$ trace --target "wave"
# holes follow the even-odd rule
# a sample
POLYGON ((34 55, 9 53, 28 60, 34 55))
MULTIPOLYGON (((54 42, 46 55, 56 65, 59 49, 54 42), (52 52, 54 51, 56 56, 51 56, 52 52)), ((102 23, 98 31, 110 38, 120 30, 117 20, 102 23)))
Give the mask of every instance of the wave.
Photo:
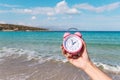
MULTIPOLYGON (((0 49, 0 64, 3 60, 4 62, 4 59, 9 58, 7 57, 14 59, 21 58, 21 56, 23 60, 26 61, 35 60, 39 62, 36 64, 41 64, 47 62, 45 61, 49 61, 53 60, 57 62, 58 61, 62 61, 60 62, 66 63, 69 61, 63 57, 65 56, 63 56, 57 55, 59 56, 46 54, 41 54, 35 51, 20 49, 14 48, 10 48, 4 47, 0 49)), ((98 67, 108 71, 116 73, 120 73, 120 65, 106 64, 108 63, 97 62, 93 61, 96 66, 98 66, 98 67)), ((34 65, 37 63, 33 64, 34 65)), ((30 66, 32 66, 31 64, 30 66)))
POLYGON ((108 71, 116 73, 120 73, 120 65, 113 65, 105 63, 98 62, 94 62, 95 65, 100 68, 108 71))
POLYGON ((34 59, 34 60, 38 60, 42 61, 45 60, 46 61, 53 60, 53 59, 57 61, 61 61, 65 63, 66 62, 68 61, 62 56, 59 55, 55 56, 57 55, 52 55, 47 53, 34 51, 30 50, 21 49, 15 48, 10 48, 4 47, 0 49, 0 58, 2 58, 2 59, 6 57, 17 58, 25 56, 23 57, 27 59, 25 60, 29 60, 27 61, 34 59))

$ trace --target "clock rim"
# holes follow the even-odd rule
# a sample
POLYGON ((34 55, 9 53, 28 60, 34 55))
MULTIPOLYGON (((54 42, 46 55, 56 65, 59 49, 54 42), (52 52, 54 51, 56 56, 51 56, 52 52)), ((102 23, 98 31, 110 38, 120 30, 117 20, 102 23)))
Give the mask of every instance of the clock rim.
POLYGON ((82 44, 83 45, 82 41, 80 37, 74 34, 70 34, 72 35, 68 35, 68 36, 64 38, 63 42, 63 46, 66 51, 71 54, 74 55, 78 54, 78 51, 79 53, 82 48, 82 44), (73 52, 66 49, 65 44, 65 42, 69 37, 73 36, 74 36, 80 39, 81 43, 81 47, 77 50, 73 52))

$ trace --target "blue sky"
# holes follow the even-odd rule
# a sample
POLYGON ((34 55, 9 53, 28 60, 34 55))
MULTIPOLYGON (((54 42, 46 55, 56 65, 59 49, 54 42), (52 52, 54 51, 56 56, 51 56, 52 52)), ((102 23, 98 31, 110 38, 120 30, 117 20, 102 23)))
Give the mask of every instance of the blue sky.
POLYGON ((7 23, 14 24, 27 25, 40 27, 47 28, 53 30, 66 30, 69 28, 77 28, 80 30, 89 31, 87 30, 91 31, 95 30, 96 31, 120 31, 120 0, 0 0, 0 23, 7 23))

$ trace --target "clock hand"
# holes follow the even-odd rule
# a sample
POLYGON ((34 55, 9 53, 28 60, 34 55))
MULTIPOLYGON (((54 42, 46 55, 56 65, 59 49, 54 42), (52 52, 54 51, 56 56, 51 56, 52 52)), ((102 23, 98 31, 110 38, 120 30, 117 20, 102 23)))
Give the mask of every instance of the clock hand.
POLYGON ((73 45, 77 42, 76 41, 72 43, 74 44, 73 45))
POLYGON ((73 46, 76 42, 77 41, 73 41, 71 38, 71 41, 73 46))
POLYGON ((72 46, 73 44, 73 40, 71 38, 72 46))

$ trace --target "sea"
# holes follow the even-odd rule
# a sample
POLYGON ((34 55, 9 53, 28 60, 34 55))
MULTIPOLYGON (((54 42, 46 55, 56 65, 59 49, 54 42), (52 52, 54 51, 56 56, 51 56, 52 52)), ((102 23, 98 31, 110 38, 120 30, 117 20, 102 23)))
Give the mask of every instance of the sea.
MULTIPOLYGON (((27 31, 29 32, 23 31, 0 31, 0 80, 90 80, 90 77, 80 69, 77 68, 69 63, 66 58, 62 55, 61 50, 61 45, 63 40, 63 36, 66 31, 27 31)), ((83 40, 86 42, 87 46, 88 53, 91 60, 94 64, 107 74, 114 80, 120 80, 120 32, 118 31, 79 31, 82 35, 83 40)), ((72 34, 75 31, 71 31, 72 34)))

